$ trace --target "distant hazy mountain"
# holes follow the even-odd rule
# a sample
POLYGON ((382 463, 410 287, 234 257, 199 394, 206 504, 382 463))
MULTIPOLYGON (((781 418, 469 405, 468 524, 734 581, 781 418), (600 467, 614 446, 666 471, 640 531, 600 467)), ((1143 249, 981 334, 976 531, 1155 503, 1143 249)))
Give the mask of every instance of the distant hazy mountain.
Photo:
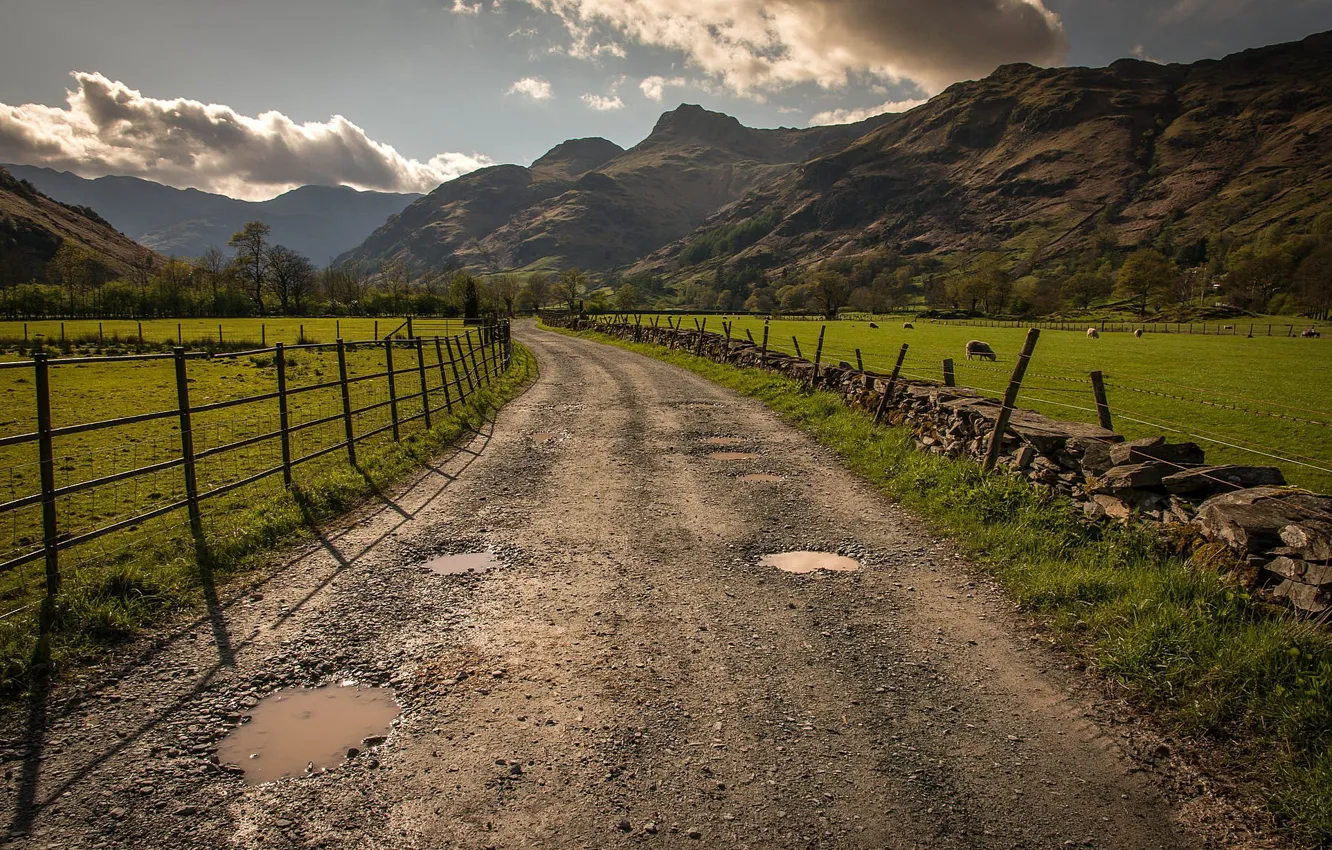
POLYGON ((110 176, 93 179, 40 167, 12 165, 6 167, 16 178, 25 179, 48 196, 65 203, 89 207, 129 237, 161 253, 174 256, 200 256, 210 245, 226 251, 228 239, 248 221, 260 220, 272 226, 272 240, 306 255, 320 264, 352 248, 421 195, 358 191, 347 187, 304 186, 267 201, 249 202, 191 189, 178 189, 138 178, 110 176))
MULTIPOLYGON (((19 281, 40 277, 46 264, 66 242, 80 246, 106 267, 115 272, 126 273, 152 256, 145 248, 134 243, 89 209, 64 204, 53 200, 0 167, 0 278, 19 281)), ((159 257, 152 257, 154 262, 165 262, 159 257)))
POLYGON ((782 175, 812 156, 839 149, 852 140, 892 120, 892 116, 880 116, 855 125, 801 129, 750 129, 731 117, 686 104, 663 115, 647 139, 628 150, 600 138, 572 140, 559 145, 528 167, 503 165, 480 170, 448 182, 412 204, 346 257, 375 264, 397 258, 419 267, 459 264, 492 269, 575 265, 598 270, 633 261, 696 228, 720 208, 782 175))

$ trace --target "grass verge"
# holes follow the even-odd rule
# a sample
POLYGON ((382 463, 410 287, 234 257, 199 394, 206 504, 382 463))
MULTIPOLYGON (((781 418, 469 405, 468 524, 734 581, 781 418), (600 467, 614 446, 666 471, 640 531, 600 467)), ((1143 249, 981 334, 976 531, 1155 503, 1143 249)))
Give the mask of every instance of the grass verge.
POLYGON ((919 452, 905 430, 874 426, 871 416, 847 408, 836 394, 810 391, 791 379, 759 370, 725 365, 656 346, 625 342, 594 332, 551 330, 611 344, 682 367, 760 402, 837 453, 850 468, 951 536, 1002 583, 1023 608, 1046 622, 1061 643, 1180 733, 1223 743, 1228 763, 1263 791, 1274 819, 1299 840, 1320 846, 1332 845, 1332 637, 1325 629, 1280 613, 1253 597, 1212 559, 1179 555, 1153 531, 1134 527, 1088 527, 1068 504, 1046 498, 1016 476, 983 474, 977 464, 919 452))
MULTIPOLYGON (((390 488, 433 457, 443 453, 460 438, 481 428, 492 414, 522 391, 536 373, 536 361, 528 350, 515 343, 511 369, 439 418, 432 429, 409 434, 400 442, 368 446, 358 450, 358 469, 344 463, 331 464, 292 488, 264 494, 242 509, 205 517, 209 569, 205 572, 196 564, 191 539, 179 523, 109 561, 84 564, 62 572, 62 589, 56 601, 49 659, 55 671, 67 671, 90 662, 153 623, 180 611, 201 608, 210 583, 220 585, 270 563, 274 550, 310 537, 311 527, 352 509, 367 496, 390 488)), ((25 616, 0 620, 0 695, 14 697, 28 687, 30 666, 37 643, 37 604, 31 604, 25 616)))

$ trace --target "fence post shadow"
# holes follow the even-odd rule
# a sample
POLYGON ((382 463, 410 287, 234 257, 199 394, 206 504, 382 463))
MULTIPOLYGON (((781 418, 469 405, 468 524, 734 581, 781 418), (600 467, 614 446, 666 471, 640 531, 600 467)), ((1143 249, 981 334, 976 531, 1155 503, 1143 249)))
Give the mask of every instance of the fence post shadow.
MULTIPOLYGON (((15 800, 15 809, 9 829, 10 837, 29 835, 36 815, 36 800, 47 726, 47 715, 51 686, 49 647, 49 629, 43 629, 43 634, 35 645, 30 667, 30 683, 28 697, 28 712, 24 730, 24 752, 15 800)), ((43 605, 42 618, 53 615, 53 605, 49 599, 43 605)))

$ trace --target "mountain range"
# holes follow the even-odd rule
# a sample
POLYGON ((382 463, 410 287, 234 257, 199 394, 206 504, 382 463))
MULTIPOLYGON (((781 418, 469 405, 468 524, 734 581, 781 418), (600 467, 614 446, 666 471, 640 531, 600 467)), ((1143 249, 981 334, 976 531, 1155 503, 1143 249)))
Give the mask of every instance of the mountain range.
POLYGON ((40 191, 63 202, 91 208, 130 238, 162 254, 180 257, 198 257, 211 247, 226 251, 229 238, 251 220, 270 224, 272 240, 322 263, 357 246, 366 236, 421 195, 358 191, 349 187, 303 186, 266 201, 250 202, 192 189, 178 189, 135 177, 110 176, 88 179, 75 174, 39 167, 13 165, 5 166, 16 178, 25 179, 40 191))

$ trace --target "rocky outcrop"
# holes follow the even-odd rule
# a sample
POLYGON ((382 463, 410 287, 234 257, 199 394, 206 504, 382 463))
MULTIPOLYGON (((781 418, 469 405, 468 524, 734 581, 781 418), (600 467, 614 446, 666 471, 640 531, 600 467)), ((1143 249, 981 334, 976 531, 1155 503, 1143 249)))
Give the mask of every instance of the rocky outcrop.
MULTIPOLYGON (((1192 442, 1170 443, 1163 436, 1127 441, 1119 434, 1089 424, 1056 420, 1031 411, 1013 410, 1001 443, 1000 466, 1052 495, 1070 500, 1090 522, 1142 521, 1194 527, 1206 539, 1223 545, 1251 567, 1270 596, 1310 615, 1332 610, 1332 497, 1287 487, 1279 468, 1206 465, 1204 449, 1192 442)), ((711 332, 598 321, 575 317, 550 317, 546 323, 576 329, 594 329, 623 339, 660 344, 735 365, 772 370, 842 396, 847 404, 910 431, 921 451, 978 461, 986 456, 1002 404, 970 390, 916 380, 893 380, 888 376, 858 370, 843 362, 829 367, 711 332)))

